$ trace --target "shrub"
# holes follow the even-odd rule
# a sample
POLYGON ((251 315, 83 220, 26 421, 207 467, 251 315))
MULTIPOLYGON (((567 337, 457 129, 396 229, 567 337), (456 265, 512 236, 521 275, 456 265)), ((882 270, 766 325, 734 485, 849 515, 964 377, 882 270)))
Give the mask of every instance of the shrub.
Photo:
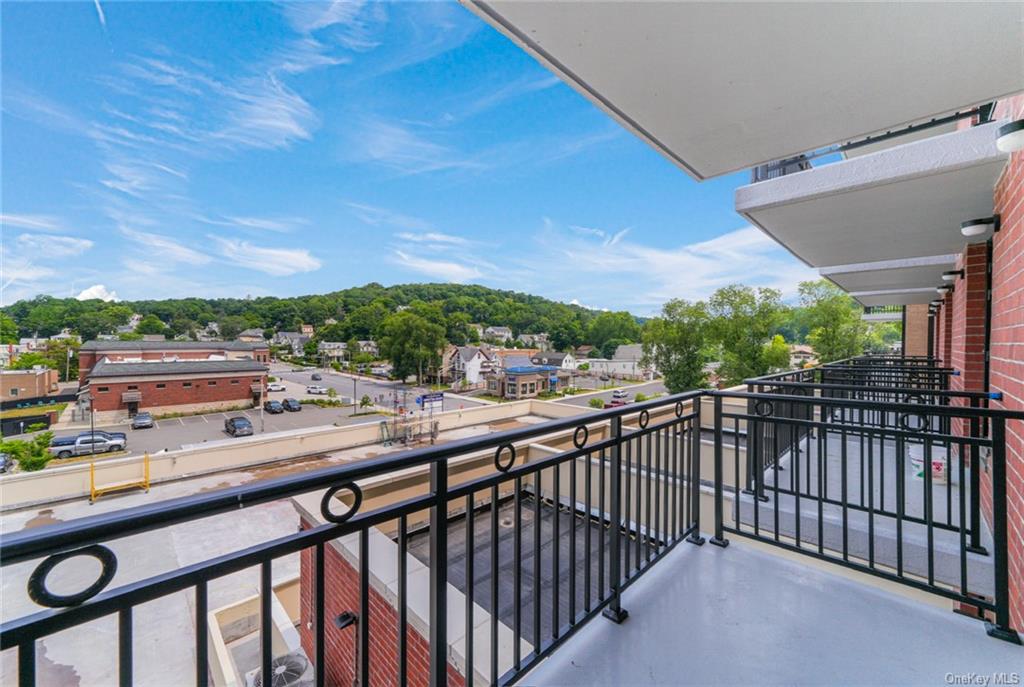
POLYGON ((47 431, 37 435, 30 440, 11 440, 0 442, 0 452, 6 453, 16 460, 21 470, 28 471, 37 471, 43 469, 53 457, 49 452, 48 448, 54 436, 53 432, 47 431))
POLYGON ((44 430, 48 428, 48 424, 45 422, 38 422, 28 425, 25 429, 25 431, 31 433, 44 430))
POLYGON ((333 387, 329 387, 327 392, 327 396, 332 399, 336 397, 337 395, 337 391, 333 387))
POLYGON ((363 395, 360 401, 360 407, 368 407, 373 405, 373 402, 369 395, 363 395))
POLYGON ((599 409, 603 409, 605 404, 604 400, 598 397, 594 397, 588 401, 588 405, 592 408, 599 409))
POLYGON ((273 376, 267 376, 269 377, 267 379, 268 383, 272 383, 278 381, 277 377, 273 376))
POLYGON ((642 393, 636 393, 634 397, 635 402, 640 402, 648 400, 650 397, 642 393))

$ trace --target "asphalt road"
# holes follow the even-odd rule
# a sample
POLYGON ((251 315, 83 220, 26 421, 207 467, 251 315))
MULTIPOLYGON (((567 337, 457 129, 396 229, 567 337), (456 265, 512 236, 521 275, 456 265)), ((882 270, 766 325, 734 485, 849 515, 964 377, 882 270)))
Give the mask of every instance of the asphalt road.
MULTIPOLYGON (((667 393, 667 389, 661 380, 641 384, 628 386, 623 388, 628 394, 628 400, 632 401, 637 393, 642 393, 649 396, 656 393, 667 393)), ((612 400, 612 396, 613 388, 599 394, 590 394, 583 396, 572 396, 559 399, 555 402, 581 406, 587 406, 591 399, 598 397, 606 401, 612 400)))
MULTIPOLYGON (((418 410, 416 403, 417 396, 430 392, 426 389, 393 381, 353 376, 332 371, 328 372, 321 369, 299 372, 287 371, 279 367, 272 367, 270 374, 280 380, 302 386, 303 388, 295 387, 296 398, 304 397, 304 386, 309 385, 317 385, 336 389, 338 396, 353 397, 358 401, 364 395, 369 395, 375 403, 385 408, 394 409, 396 404, 412 411, 418 410), (322 379, 316 382, 310 378, 313 373, 321 374, 322 379)), ((480 402, 465 398, 452 398, 446 393, 443 404, 443 410, 455 410, 484 405, 480 402)), ((273 393, 272 398, 286 397, 288 394, 273 393)))

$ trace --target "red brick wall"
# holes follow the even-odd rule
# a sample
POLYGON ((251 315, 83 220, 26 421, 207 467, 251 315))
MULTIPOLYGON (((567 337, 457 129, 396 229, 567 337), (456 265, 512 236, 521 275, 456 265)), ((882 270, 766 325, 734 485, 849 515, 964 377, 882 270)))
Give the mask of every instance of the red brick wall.
MULTIPOLYGON (((334 619, 345 611, 359 612, 359 573, 329 542, 325 547, 325 684, 329 687, 349 687, 354 683, 355 649, 358 633, 356 624, 340 630, 334 626, 334 619)), ((390 602, 377 592, 370 584, 370 684, 374 687, 390 687, 398 683, 397 612, 390 602)), ((313 549, 305 549, 300 555, 300 633, 304 651, 311 660, 315 660, 315 641, 313 604, 315 585, 313 549)), ((412 687, 427 687, 429 683, 429 641, 407 623, 407 668, 408 684, 412 687)), ((464 677, 449 662, 448 669, 448 687, 464 687, 464 677)), ((308 529, 309 523, 303 518, 301 528, 308 529)))
POLYGON ((952 318, 953 314, 952 310, 952 297, 947 295, 944 299, 936 318, 938 323, 938 331, 936 342, 937 357, 941 360, 942 365, 948 367, 952 367, 952 318))
MULTIPOLYGON (((112 360, 122 360, 126 358, 140 358, 144 360, 161 360, 165 357, 176 357, 183 360, 203 360, 208 359, 210 355, 227 355, 229 352, 213 343, 209 348, 185 350, 175 349, 158 349, 127 351, 79 351, 79 384, 84 384, 89 372, 96 363, 103 358, 108 358, 112 360)), ((269 347, 255 349, 250 352, 245 352, 246 357, 251 356, 255 361, 269 363, 269 347)))
MULTIPOLYGON (((995 188, 995 212, 1001 215, 1001 231, 993 238, 993 281, 992 308, 991 383, 993 390, 1003 392, 1005 400, 993 406, 1024 411, 1024 150, 1012 154, 995 188)), ((1024 631, 1024 426, 1019 422, 1007 422, 1007 476, 1009 543, 1009 579, 1011 603, 1011 622, 1016 629, 1024 631)), ((1024 96, 1018 96, 999 104, 996 116, 1015 119, 1024 117, 1024 96)))
POLYGON ((122 402, 122 393, 126 391, 138 391, 142 393, 141 409, 166 406, 234 401, 241 403, 252 400, 251 383, 265 383, 266 375, 261 373, 226 377, 208 377, 193 379, 173 379, 169 378, 126 382, 105 382, 101 378, 92 380, 94 404, 96 411, 127 410, 127 405, 122 402), (191 383, 191 387, 184 387, 185 382, 191 383), (157 388, 157 384, 163 384, 165 388, 157 388), (128 389, 134 385, 138 389, 128 389), (232 385, 232 379, 238 383, 232 385), (216 385, 209 385, 212 380, 216 385))
POLYGON ((964 270, 964 276, 955 282, 951 299, 952 305, 952 330, 950 364, 961 374, 951 380, 951 387, 957 391, 984 391, 984 344, 987 277, 986 244, 969 244, 958 259, 957 268, 964 270))

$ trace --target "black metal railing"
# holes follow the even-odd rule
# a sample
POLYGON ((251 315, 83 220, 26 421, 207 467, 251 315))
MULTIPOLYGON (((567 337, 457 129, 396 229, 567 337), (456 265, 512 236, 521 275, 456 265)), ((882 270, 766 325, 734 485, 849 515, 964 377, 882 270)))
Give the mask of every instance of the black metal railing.
POLYGON ((398 682, 405 684, 410 647, 408 553, 416 522, 428 527, 429 594, 428 645, 431 685, 447 684, 450 651, 448 585, 451 570, 460 572, 468 631, 460 643, 466 685, 479 673, 491 684, 510 683, 598 613, 622 621, 621 592, 684 539, 702 545, 699 529, 700 391, 344 465, 8 534, 0 548, 0 560, 7 574, 28 572, 28 596, 43 609, 2 623, 0 650, 16 649, 19 685, 37 685, 37 641, 108 616, 117 617, 117 671, 120 684, 131 684, 140 669, 133 660, 133 616, 141 605, 179 593, 190 594, 194 617, 195 683, 209 685, 210 587, 233 573, 259 568, 259 675, 271 675, 280 667, 272 639, 273 565, 299 552, 313 586, 305 661, 315 670, 315 685, 326 684, 330 661, 344 662, 344 654, 331 655, 334 633, 348 631, 357 660, 344 679, 360 684, 380 683, 381 665, 398 662, 398 682), (116 542, 132 536, 322 489, 319 520, 294 533, 231 553, 106 589, 129 560, 118 560, 116 542), (393 618, 371 608, 371 581, 370 532, 391 522, 396 526, 397 593, 393 618), (358 538, 354 577, 358 582, 358 606, 337 619, 327 617, 328 572, 341 563, 331 544, 346 537, 358 538), (417 467, 429 470, 429 488, 398 503, 364 510, 362 482, 417 467), (98 559, 102 571, 94 583, 80 593, 61 595, 47 585, 48 574, 64 560, 85 557, 98 559), (465 482, 453 461, 479 453, 494 469, 465 482), (474 646, 474 604, 484 606, 491 618, 486 651, 474 646), (531 442, 559 436, 564 450, 525 460, 531 442), (448 542, 453 513, 460 511, 466 537, 460 546, 448 542), (512 628, 513 643, 502 652, 499 646, 499 623, 512 628))
POLYGON ((931 390, 923 402, 877 400, 879 393, 895 400, 920 395, 920 388, 863 388, 859 386, 778 381, 776 389, 790 389, 786 405, 804 405, 805 412, 778 411, 778 393, 715 391, 715 536, 711 542, 725 545, 725 532, 752 538, 955 600, 976 610, 979 617, 991 612, 990 635, 1019 642, 1009 623, 1006 502, 1006 423, 1024 421, 1024 413, 989 410, 978 406, 983 395, 931 390), (786 436, 791 442, 771 464, 743 466, 758 459, 723 441, 723 434, 745 423, 748 437, 786 436), (981 516, 983 500, 991 504, 989 528, 981 516), (983 479, 981 465, 983 455, 989 455, 990 474, 983 479), (992 432, 987 436, 979 429, 983 419, 989 420, 992 432))
POLYGON ((904 311, 904 305, 878 305, 876 306, 864 306, 862 314, 865 315, 902 315, 904 311))

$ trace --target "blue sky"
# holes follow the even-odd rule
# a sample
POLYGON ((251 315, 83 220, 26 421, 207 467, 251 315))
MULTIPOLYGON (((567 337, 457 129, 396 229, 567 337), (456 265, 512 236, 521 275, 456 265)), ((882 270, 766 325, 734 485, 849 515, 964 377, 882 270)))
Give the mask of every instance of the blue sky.
POLYGON ((149 298, 192 296, 301 295, 376 282, 456 281, 524 291, 568 302, 651 315, 668 297, 700 298, 728 282, 775 286, 788 293, 812 273, 733 212, 732 194, 747 174, 696 183, 455 2, 419 3, 4 3, 2 7, 2 125, 3 303, 41 293, 149 298))

